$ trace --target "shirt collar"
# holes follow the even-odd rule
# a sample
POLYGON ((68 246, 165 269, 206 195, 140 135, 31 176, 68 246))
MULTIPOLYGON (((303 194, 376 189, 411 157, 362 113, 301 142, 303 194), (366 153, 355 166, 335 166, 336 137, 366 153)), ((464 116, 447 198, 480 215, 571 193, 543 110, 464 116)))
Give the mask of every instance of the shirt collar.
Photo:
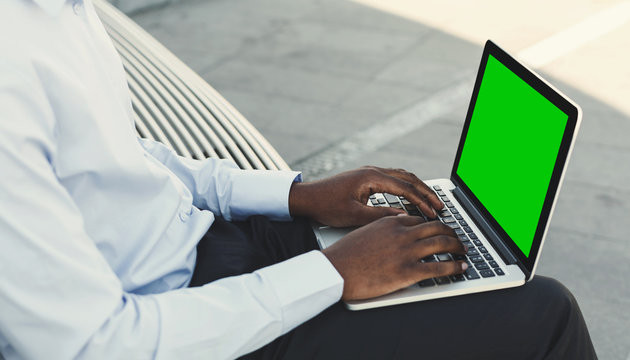
POLYGON ((33 0, 40 8, 48 14, 52 16, 55 16, 59 14, 66 0, 33 0))

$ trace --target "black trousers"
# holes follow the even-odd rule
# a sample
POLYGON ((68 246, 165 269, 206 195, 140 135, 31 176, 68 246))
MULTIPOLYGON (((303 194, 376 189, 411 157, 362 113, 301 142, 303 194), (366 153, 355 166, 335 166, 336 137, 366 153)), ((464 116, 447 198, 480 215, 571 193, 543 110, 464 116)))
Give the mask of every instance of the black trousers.
MULTIPOLYGON (((243 357, 245 359, 596 359, 596 355, 580 309, 574 297, 561 283, 549 278, 536 276, 531 282, 516 288, 359 311, 348 311, 342 303, 337 303, 297 328, 260 349, 243 357)), ((218 219, 198 245, 197 263, 190 286, 199 286, 223 277, 247 273, 317 248, 315 237, 307 221, 299 218, 291 222, 271 222, 259 215, 244 222, 229 222, 218 219)))

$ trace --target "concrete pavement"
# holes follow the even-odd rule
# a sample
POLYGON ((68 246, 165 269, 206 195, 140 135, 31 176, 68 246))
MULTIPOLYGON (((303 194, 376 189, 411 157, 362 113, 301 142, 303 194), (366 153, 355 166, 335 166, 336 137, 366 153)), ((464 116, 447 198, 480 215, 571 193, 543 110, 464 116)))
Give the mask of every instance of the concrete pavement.
POLYGON ((304 170, 307 180, 365 164, 406 168, 425 178, 448 177, 484 41, 490 37, 515 55, 530 49, 530 61, 541 60, 536 70, 581 105, 584 111, 584 120, 544 250, 539 273, 559 279, 573 292, 581 305, 600 359, 627 359, 630 355, 630 298, 630 244, 626 235, 630 212, 630 104, 630 22, 623 20, 627 2, 586 0, 508 2, 484 0, 431 2, 404 0, 379 1, 287 0, 222 0, 204 1, 188 0, 134 14, 133 18, 214 86, 264 134, 293 168, 304 170), (537 45, 560 34, 576 42, 573 48, 559 50, 549 60, 549 51, 536 53, 537 45), (373 146, 356 147, 347 139, 362 130, 371 135, 364 140, 373 146), (368 132, 389 121, 407 127, 407 132, 386 131, 368 132), (326 149, 347 149, 342 157, 326 149))

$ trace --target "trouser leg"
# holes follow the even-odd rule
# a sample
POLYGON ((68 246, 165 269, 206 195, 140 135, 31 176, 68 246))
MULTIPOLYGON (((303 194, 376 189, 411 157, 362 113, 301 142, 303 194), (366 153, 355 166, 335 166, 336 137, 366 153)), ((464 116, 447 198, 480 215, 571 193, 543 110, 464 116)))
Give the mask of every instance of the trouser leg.
POLYGON ((549 278, 538 277, 522 287, 360 311, 349 311, 340 302, 299 327, 279 340, 272 352, 259 351, 260 358, 306 359, 596 359, 592 344, 580 310, 573 296, 561 283, 549 278))
MULTIPOLYGON (((259 350, 245 356, 249 359, 591 359, 596 358, 590 338, 577 302, 565 287, 553 279, 537 277, 526 285, 510 289, 360 311, 349 311, 339 302, 314 318, 259 350)), ((253 217, 246 222, 232 223, 217 221, 198 246, 198 260, 191 286, 200 285, 223 277, 250 272, 317 248, 316 242, 307 221, 301 219, 288 223, 272 223, 261 217, 253 217)))
POLYGON ((290 222, 272 222, 262 216, 252 216, 245 221, 235 222, 230 222, 217 218, 207 233, 200 241, 197 247, 197 260, 190 286, 199 286, 221 278, 252 272, 263 267, 271 265, 318 248, 315 238, 308 220, 303 218, 296 218, 290 222))

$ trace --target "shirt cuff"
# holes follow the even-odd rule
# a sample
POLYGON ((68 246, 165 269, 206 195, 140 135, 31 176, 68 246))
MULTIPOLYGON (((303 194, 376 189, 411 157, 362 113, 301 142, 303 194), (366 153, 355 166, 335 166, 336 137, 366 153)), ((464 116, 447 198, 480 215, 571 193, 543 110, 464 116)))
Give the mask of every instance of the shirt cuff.
POLYGON ((302 182, 301 172, 292 171, 252 170, 239 170, 232 179, 232 195, 230 212, 235 219, 243 219, 254 214, 266 216, 272 220, 290 220, 291 218, 289 211, 289 194, 292 182, 302 182))
POLYGON ((338 301, 342 296, 344 280, 323 253, 319 251, 311 251, 283 262, 255 271, 265 283, 270 285, 277 297, 282 314, 282 334, 286 333, 319 313, 338 301))

